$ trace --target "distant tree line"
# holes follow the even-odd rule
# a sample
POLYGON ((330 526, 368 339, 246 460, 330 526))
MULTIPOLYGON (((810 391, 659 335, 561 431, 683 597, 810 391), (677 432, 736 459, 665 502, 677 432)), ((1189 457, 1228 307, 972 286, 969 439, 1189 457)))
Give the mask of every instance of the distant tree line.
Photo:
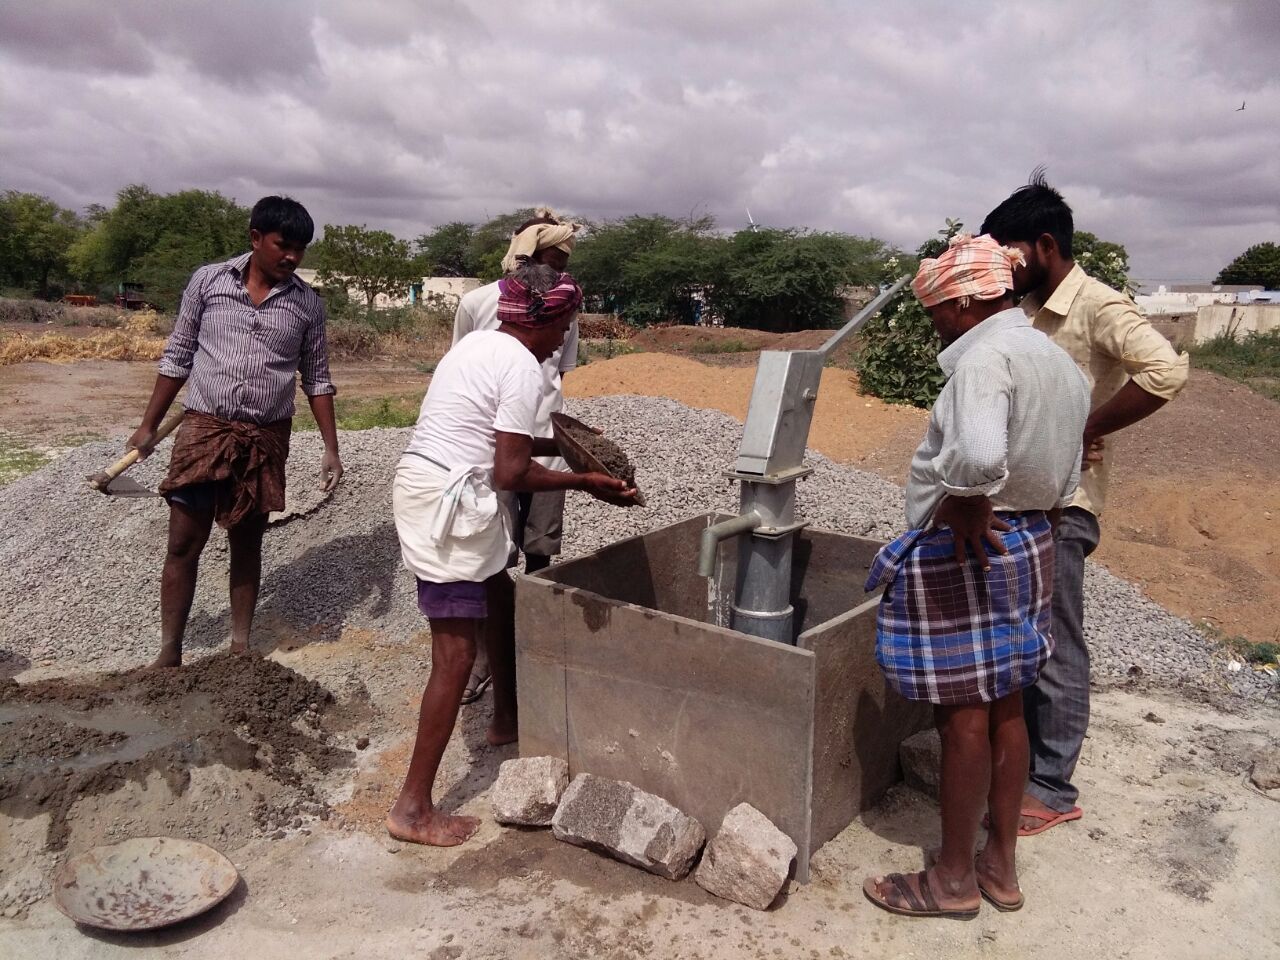
MULTIPOLYGON (((616 313, 635 325, 663 322, 690 323, 715 317, 727 325, 777 331, 835 326, 842 320, 848 289, 880 283, 889 272, 911 270, 915 260, 877 239, 841 233, 772 228, 721 232, 710 218, 676 219, 659 215, 635 215, 585 225, 574 252, 571 269, 585 287, 590 311, 616 313)), ((122 282, 142 284, 147 300, 164 310, 175 310, 189 276, 198 265, 228 258, 247 249, 248 209, 216 192, 192 189, 162 195, 141 184, 120 190, 111 208, 95 205, 81 212, 64 209, 44 196, 10 190, 0 193, 0 292, 54 299, 72 291, 111 297, 122 282)), ((358 294, 368 315, 378 294, 399 294, 424 276, 497 278, 511 232, 534 212, 525 207, 477 223, 447 222, 408 241, 365 225, 327 225, 307 256, 306 266, 317 269, 321 283, 358 294)), ((1080 231, 1076 235, 1077 257, 1086 270, 1119 289, 1127 283, 1128 261, 1123 247, 1080 231)), ((1276 287, 1280 247, 1268 242, 1251 248, 1222 272, 1218 282, 1261 282, 1276 287)))

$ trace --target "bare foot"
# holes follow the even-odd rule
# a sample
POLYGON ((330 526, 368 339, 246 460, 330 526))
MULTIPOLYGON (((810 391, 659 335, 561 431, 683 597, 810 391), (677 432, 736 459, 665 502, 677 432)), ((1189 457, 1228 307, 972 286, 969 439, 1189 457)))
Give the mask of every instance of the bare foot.
POLYGON ((232 640, 229 646, 229 652, 236 655, 245 656, 251 655, 252 653, 247 640, 243 641, 232 640))
POLYGON ((486 741, 492 746, 500 746, 516 742, 518 741, 518 728, 499 727, 491 725, 486 733, 486 741))
POLYGON ((459 845, 471 837, 479 827, 480 822, 476 817, 446 814, 434 809, 417 818, 399 816, 394 810, 387 815, 386 825, 390 835, 399 840, 433 846, 448 847, 459 845))
POLYGON ((144 669, 147 671, 151 671, 176 668, 182 666, 182 654, 181 650, 172 650, 162 648, 156 659, 144 669))

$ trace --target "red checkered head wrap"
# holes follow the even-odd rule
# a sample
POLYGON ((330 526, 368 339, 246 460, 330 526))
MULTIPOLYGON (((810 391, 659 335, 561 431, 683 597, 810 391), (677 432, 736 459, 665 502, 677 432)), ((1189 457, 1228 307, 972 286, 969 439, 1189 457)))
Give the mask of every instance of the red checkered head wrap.
POLYGON ((511 323, 527 327, 540 326, 578 309, 583 299, 582 289, 569 273, 561 273, 551 287, 540 293, 534 292, 530 286, 516 276, 508 276, 499 281, 498 320, 503 323, 511 323))
POLYGON ((1025 263, 1024 255, 1014 248, 1002 246, 988 235, 976 236, 960 234, 951 239, 949 248, 938 257, 923 259, 912 283, 912 290, 922 305, 927 308, 952 299, 962 299, 961 307, 966 306, 970 297, 982 300, 996 299, 1013 288, 1012 271, 1015 264, 1025 263))

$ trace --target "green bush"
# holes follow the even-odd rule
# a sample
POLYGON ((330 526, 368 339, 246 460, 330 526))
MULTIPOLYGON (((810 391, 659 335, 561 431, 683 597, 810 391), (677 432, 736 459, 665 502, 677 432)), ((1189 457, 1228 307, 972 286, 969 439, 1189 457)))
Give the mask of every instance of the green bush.
MULTIPOLYGON (((860 349, 854 362, 862 390, 885 401, 927 408, 933 404, 946 381, 936 359, 941 346, 931 321, 908 286, 888 305, 862 328, 860 349)), ((958 233, 963 224, 949 218, 938 236, 922 245, 917 252, 920 258, 935 257, 945 249, 950 237, 958 233)), ((895 258, 887 261, 883 280, 890 283, 915 270, 916 261, 895 258)))

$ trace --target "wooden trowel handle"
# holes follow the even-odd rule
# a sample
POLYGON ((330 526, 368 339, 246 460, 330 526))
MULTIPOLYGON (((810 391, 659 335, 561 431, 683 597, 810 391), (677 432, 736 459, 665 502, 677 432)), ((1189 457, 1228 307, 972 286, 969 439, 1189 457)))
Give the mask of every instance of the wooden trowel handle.
MULTIPOLYGON (((139 460, 139 452, 136 448, 128 452, 105 470, 101 476, 105 476, 107 482, 113 480, 139 460)), ((175 430, 182 420, 185 413, 184 409, 180 408, 169 414, 157 428, 153 447, 160 442, 175 430)))

